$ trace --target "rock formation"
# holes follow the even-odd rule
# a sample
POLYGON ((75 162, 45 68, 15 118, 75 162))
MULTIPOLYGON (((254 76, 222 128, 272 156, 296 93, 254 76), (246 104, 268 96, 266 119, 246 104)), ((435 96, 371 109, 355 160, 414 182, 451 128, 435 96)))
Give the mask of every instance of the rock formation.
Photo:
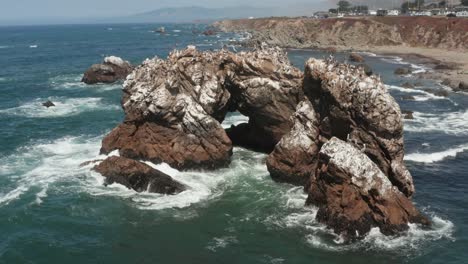
POLYGON ((123 80, 133 71, 133 66, 129 62, 115 56, 111 56, 104 59, 103 63, 99 64, 95 64, 90 67, 84 74, 82 81, 87 84, 106 83, 111 83, 115 82, 119 80, 123 80))
POLYGON ((47 108, 52 107, 56 106, 55 105, 52 101, 48 100, 46 102, 42 103, 42 107, 43 106, 47 108))
MULTIPOLYGON (((117 149, 123 158, 102 162, 104 167, 124 167, 139 168, 141 163, 132 160, 146 160, 156 163, 165 162, 178 169, 215 169, 229 164, 234 144, 269 153, 266 163, 273 180, 304 186, 309 195, 308 203, 320 207, 318 219, 349 239, 360 238, 373 227, 378 227, 386 234, 393 234, 406 228, 408 222, 427 224, 427 220, 415 209, 410 200, 414 187, 411 175, 404 165, 403 126, 400 108, 378 76, 368 76, 362 67, 338 63, 332 59, 324 60, 311 59, 307 61, 304 73, 293 67, 282 50, 263 46, 251 51, 234 54, 226 50, 211 52, 197 51, 194 47, 172 52, 166 60, 156 58, 147 60, 130 74, 125 82, 122 103, 125 114, 125 121, 104 138, 101 150, 104 155, 117 149), (249 117, 249 122, 224 130, 221 125, 228 111, 238 111, 249 117)), ((126 172, 114 178, 125 184, 126 172)))
POLYGON ((169 176, 143 163, 134 160, 116 156, 112 156, 103 161, 98 165, 96 165, 93 169, 106 177, 106 184, 119 183, 138 192, 146 191, 154 193, 169 194, 175 194, 185 190, 185 186, 182 184, 174 180, 169 176))
POLYGON ((306 203, 317 205, 319 209, 317 215, 318 220, 325 223, 337 233, 342 235, 345 239, 350 240, 364 237, 372 227, 379 227, 382 233, 388 235, 394 235, 401 231, 406 230, 408 222, 419 223, 429 225, 428 220, 418 212, 410 200, 406 197, 395 187, 370 158, 352 144, 333 137, 320 148, 317 176, 311 187, 311 191, 306 203))
POLYGON ((320 130, 323 137, 329 138, 333 136, 353 142, 358 148, 363 148, 365 152, 401 191, 409 196, 414 192, 412 178, 403 161, 404 152, 403 143, 403 126, 400 108, 394 99, 388 92, 385 86, 377 76, 366 76, 362 69, 351 65, 341 64, 331 61, 311 59, 306 64, 304 83, 304 91, 313 104, 321 120, 320 130))

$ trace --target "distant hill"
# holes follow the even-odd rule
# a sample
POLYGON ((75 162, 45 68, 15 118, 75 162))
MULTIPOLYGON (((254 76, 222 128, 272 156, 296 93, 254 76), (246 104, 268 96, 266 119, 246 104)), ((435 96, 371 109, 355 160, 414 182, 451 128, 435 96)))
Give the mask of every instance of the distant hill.
POLYGON ((293 4, 288 6, 276 7, 265 7, 239 6, 219 8, 211 8, 196 6, 173 8, 163 8, 126 17, 116 18, 117 22, 180 22, 209 21, 227 19, 246 18, 253 17, 290 16, 311 16, 316 10, 327 9, 329 6, 329 2, 321 2, 323 3, 300 4, 293 4))

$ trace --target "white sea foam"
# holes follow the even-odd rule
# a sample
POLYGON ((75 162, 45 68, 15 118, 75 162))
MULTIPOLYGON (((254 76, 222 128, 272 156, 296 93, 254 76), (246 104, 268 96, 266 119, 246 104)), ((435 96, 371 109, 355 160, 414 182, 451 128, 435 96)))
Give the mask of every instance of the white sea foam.
POLYGON ((38 48, 38 45, 30 45, 29 48, 38 48))
POLYGON ((371 57, 377 57, 378 55, 374 53, 368 52, 358 52, 358 54, 359 54, 371 57))
POLYGON ((102 98, 75 98, 53 97, 49 98, 56 106, 47 108, 41 104, 49 99, 37 99, 33 101, 25 103, 13 108, 5 109, 0 110, 0 113, 10 115, 21 116, 33 118, 49 118, 76 115, 85 112, 99 110, 119 110, 120 106, 106 104, 102 102, 102 98))
POLYGON ((214 237, 207 247, 206 248, 211 251, 215 252, 219 249, 226 248, 228 245, 238 243, 238 241, 235 236, 225 236, 221 237, 214 237))
MULTIPOLYGON (((47 196, 47 192, 51 185, 61 182, 80 180, 78 176, 84 172, 84 169, 79 167, 79 164, 92 158, 97 156, 99 149, 101 138, 84 139, 76 137, 66 137, 50 142, 45 142, 33 144, 29 146, 19 148, 15 154, 0 158, 0 164, 8 164, 8 166, 2 166, 0 173, 14 182, 14 186, 0 194, 0 207, 6 205, 19 198, 27 192, 32 192, 37 191, 35 198, 32 202, 41 205, 47 196)), ((69 187, 70 191, 73 188, 69 187)))
POLYGON ((10 47, 5 45, 0 45, 0 49, 5 49, 10 47))
POLYGON ((404 130, 412 132, 438 132, 447 134, 452 135, 468 135, 468 111, 463 112, 456 112, 433 114, 424 113, 416 112, 413 113, 414 119, 410 120, 405 120, 404 130))
MULTIPOLYGON (((92 179, 89 185, 88 192, 97 196, 105 196, 122 197, 132 201, 137 208, 145 210, 158 210, 170 208, 184 208, 199 203, 215 199, 219 197, 223 194, 227 187, 231 186, 237 182, 237 178, 242 175, 242 171, 254 171, 256 170, 240 159, 234 159, 229 168, 222 169, 211 172, 198 172, 190 171, 182 172, 175 169, 164 163, 156 165, 150 162, 144 162, 147 164, 167 174, 177 181, 182 183, 187 186, 187 190, 175 195, 165 195, 154 193, 138 193, 119 184, 114 184, 103 187, 104 178, 96 172, 88 172, 92 179)), ((239 152, 246 151, 238 148, 234 148, 234 158, 239 152)), ((266 171, 266 165, 260 169, 266 171)))
POLYGON ((7 79, 3 77, 0 77, 0 82, 4 82, 8 80, 7 79))
POLYGON ((386 85, 387 89, 391 90, 395 90, 406 93, 419 94, 414 96, 414 100, 417 101, 439 100, 446 100, 450 101, 455 105, 457 104, 454 102, 449 98, 441 96, 438 96, 432 93, 422 90, 415 88, 407 88, 394 85, 386 85))
POLYGON ((468 144, 464 144, 453 148, 438 152, 430 153, 412 153, 408 154, 405 156, 405 160, 423 163, 432 163, 444 160, 445 159, 452 157, 456 157, 457 155, 458 154, 468 150, 468 144))
POLYGON ((386 236, 382 234, 378 228, 373 228, 369 234, 361 241, 348 244, 344 242, 343 237, 337 235, 323 224, 319 223, 316 219, 318 208, 313 206, 306 207, 304 206, 307 196, 304 192, 302 187, 293 187, 283 193, 282 197, 277 199, 284 202, 281 203, 284 211, 281 210, 275 215, 268 216, 264 222, 268 225, 272 225, 280 228, 293 229, 297 230, 304 235, 305 240, 311 247, 323 249, 329 251, 343 251, 382 250, 396 252, 403 255, 410 254, 424 247, 428 242, 441 239, 453 239, 454 226, 452 222, 443 219, 429 212, 425 215, 429 215, 432 222, 431 228, 425 228, 415 224, 408 224, 409 229, 405 232, 397 236, 386 236))
POLYGON ((233 115, 228 118, 226 118, 222 124, 223 128, 228 129, 226 128, 230 128, 233 125, 238 125, 242 123, 248 123, 249 119, 249 117, 239 114, 235 114, 237 115, 233 115))

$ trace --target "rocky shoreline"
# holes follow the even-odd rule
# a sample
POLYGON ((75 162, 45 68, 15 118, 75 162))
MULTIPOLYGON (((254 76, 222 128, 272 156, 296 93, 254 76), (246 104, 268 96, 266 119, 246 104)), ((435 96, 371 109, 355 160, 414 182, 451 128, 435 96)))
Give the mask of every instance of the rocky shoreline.
POLYGON ((117 182, 135 190, 173 194, 184 191, 186 187, 143 162, 148 161, 156 164, 163 162, 180 170, 214 170, 228 165, 231 161, 233 146, 240 146, 269 154, 265 164, 273 180, 302 186, 308 195, 307 204, 319 207, 317 219, 348 241, 362 238, 373 228, 378 226, 385 235, 395 235, 408 228, 408 223, 429 225, 429 220, 417 210, 410 199, 415 190, 412 178, 403 161, 404 151, 402 112, 378 76, 368 76, 362 67, 338 63, 332 59, 324 60, 311 59, 306 62, 305 73, 292 66, 283 50, 262 45, 250 51, 233 53, 226 50, 201 52, 191 45, 187 49, 173 51, 166 60, 156 58, 146 60, 127 77, 124 85, 122 103, 125 119, 103 139, 101 153, 111 155, 93 169, 105 176, 108 184, 117 182), (235 111, 249 117, 249 121, 225 130, 221 125, 227 113, 235 111), (116 150, 120 157, 113 156, 116 150))
POLYGON ((438 80, 455 91, 468 91, 468 33, 468 19, 460 18, 453 19, 422 17, 367 17, 365 18, 318 19, 294 18, 272 18, 228 20, 213 23, 219 30, 229 32, 248 32, 250 37, 248 40, 238 43, 243 46, 252 47, 264 42, 276 46, 284 48, 325 50, 331 53, 339 51, 344 52, 370 52, 382 55, 392 55, 401 57, 408 61, 424 64, 431 68, 430 72, 420 74, 421 78, 438 80))

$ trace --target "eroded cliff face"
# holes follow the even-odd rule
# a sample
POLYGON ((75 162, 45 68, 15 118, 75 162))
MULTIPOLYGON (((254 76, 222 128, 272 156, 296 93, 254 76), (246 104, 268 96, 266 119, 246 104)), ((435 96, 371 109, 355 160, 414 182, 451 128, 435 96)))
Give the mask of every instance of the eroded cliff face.
POLYGON ((162 186, 159 191, 178 186, 165 176, 160 176, 136 160, 147 160, 156 163, 165 162, 178 169, 215 169, 229 164, 233 145, 239 145, 268 153, 267 166, 273 180, 304 186, 309 196, 307 203, 319 207, 318 219, 349 240, 363 237, 373 227, 378 227, 386 234, 395 234, 408 228, 408 222, 428 224, 427 220, 413 205, 410 198, 414 191, 412 178, 403 161, 403 129, 401 110, 378 77, 366 75, 362 68, 337 62, 332 59, 307 61, 305 73, 292 66, 282 49, 262 46, 254 50, 235 54, 227 51, 201 52, 192 47, 171 53, 166 61, 158 58, 147 60, 130 74, 125 82, 122 103, 125 113, 125 121, 104 138, 101 151, 106 154, 117 149, 122 158, 105 161, 98 171, 112 180, 129 184, 135 188, 144 188, 158 176, 162 186), (220 125, 228 111, 238 111, 249 117, 249 122, 226 130, 220 125), (145 169, 145 173, 138 173, 139 168, 145 169))
POLYGON ((313 48, 344 47, 348 49, 363 49, 381 46, 401 46, 437 48, 460 50, 468 50, 468 24, 466 19, 460 18, 402 17, 367 17, 363 18, 344 18, 314 19, 292 18, 273 18, 230 20, 217 22, 213 25, 225 31, 248 31, 252 33, 253 37, 247 44, 255 45, 262 42, 282 47, 301 48, 313 48))

